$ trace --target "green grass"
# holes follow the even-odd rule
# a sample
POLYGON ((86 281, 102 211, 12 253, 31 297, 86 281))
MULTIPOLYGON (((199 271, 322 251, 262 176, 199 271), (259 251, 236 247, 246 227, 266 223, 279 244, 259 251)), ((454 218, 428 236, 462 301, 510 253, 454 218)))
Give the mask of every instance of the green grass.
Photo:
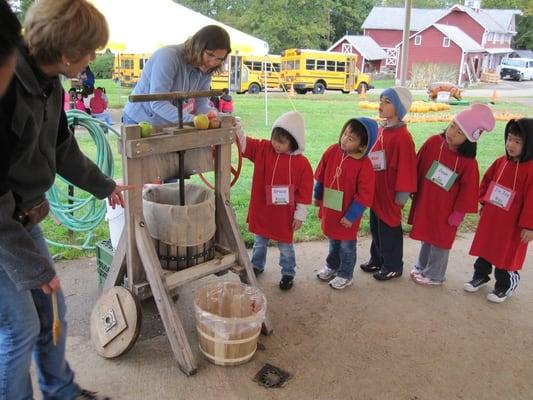
MULTIPOLYGON (((307 130, 307 143, 305 153, 314 169, 327 146, 338 141, 340 128, 347 119, 357 116, 377 117, 377 112, 372 110, 363 110, 358 107, 357 96, 353 94, 329 93, 325 95, 300 95, 289 98, 281 93, 269 93, 268 102, 268 120, 265 124, 265 103, 262 95, 235 95, 235 115, 240 116, 246 133, 257 138, 266 138, 270 136, 271 125, 278 116, 294 107, 305 116, 307 130)), ((247 231, 246 218, 253 168, 253 164, 247 160, 243 160, 243 169, 239 180, 232 190, 232 203, 236 211, 238 221, 247 245, 253 243, 253 236, 247 231)), ((493 132, 483 135, 479 141, 477 158, 482 174, 495 159, 504 153, 503 133, 505 122, 498 121, 493 132)), ((446 122, 409 124, 409 128, 414 138, 417 149, 428 137, 445 129, 446 122)), ((295 235, 296 242, 323 238, 316 215, 316 209, 310 206, 308 218, 303 227, 295 235)), ((525 105, 517 103, 499 103, 494 106, 495 111, 517 113, 531 117, 531 112, 525 105)), ((55 240, 66 237, 65 228, 55 225, 49 217, 44 226, 47 236, 55 240)), ((94 144, 89 136, 79 136, 80 147, 90 155, 94 152, 94 144)), ((83 252, 60 249, 53 247, 51 249, 54 254, 60 253, 65 258, 79 257, 83 252)), ((107 224, 104 220, 95 233, 95 241, 107 238, 107 224)), ((113 143, 115 159, 115 177, 121 177, 121 165, 119 156, 113 143)), ((474 229, 477 220, 475 216, 469 216, 462 228, 469 230, 474 229)), ((367 218, 363 218, 360 233, 364 235, 369 233, 367 218)), ((456 113, 467 107, 457 105, 449 112, 456 113)), ((370 101, 376 101, 378 96, 369 91, 368 96, 370 101)), ((409 211, 406 206, 405 214, 409 211)), ((100 79, 98 85, 103 84, 100 79)), ((199 181, 196 177, 192 181, 199 181)))

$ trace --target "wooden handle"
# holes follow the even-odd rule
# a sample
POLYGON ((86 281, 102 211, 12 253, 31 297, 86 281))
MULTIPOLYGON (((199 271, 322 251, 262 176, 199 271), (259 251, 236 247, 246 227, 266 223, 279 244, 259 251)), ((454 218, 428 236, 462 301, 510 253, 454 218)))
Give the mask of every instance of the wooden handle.
POLYGON ((54 346, 56 346, 59 342, 61 335, 61 324, 59 318, 58 306, 57 301, 57 295, 55 289, 51 294, 52 300, 53 314, 53 318, 52 337, 54 346))
POLYGON ((184 91, 179 91, 163 93, 139 94, 129 96, 129 101, 132 102, 162 101, 166 101, 193 98, 200 97, 204 97, 219 96, 223 94, 222 90, 212 90, 208 91, 192 91, 188 92, 184 91))

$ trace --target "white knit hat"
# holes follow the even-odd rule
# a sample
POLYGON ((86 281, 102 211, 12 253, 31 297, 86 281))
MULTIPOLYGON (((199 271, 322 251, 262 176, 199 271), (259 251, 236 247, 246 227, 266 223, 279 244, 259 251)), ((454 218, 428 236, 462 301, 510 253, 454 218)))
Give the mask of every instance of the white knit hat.
POLYGON ((408 89, 404 87, 396 86, 398 87, 389 88, 383 91, 380 97, 387 97, 395 107, 396 114, 401 121, 405 115, 409 110, 412 103, 412 95, 408 89))
POLYGON ((290 111, 280 116, 274 123, 272 129, 279 127, 285 129, 296 141, 298 145, 298 149, 292 154, 300 154, 304 152, 305 148, 305 123, 302 115, 295 111, 290 111))

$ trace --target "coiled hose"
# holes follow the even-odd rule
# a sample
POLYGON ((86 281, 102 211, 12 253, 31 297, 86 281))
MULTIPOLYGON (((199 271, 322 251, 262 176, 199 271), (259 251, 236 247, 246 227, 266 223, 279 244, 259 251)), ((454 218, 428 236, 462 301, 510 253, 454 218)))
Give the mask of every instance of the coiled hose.
MULTIPOLYGON (((106 213, 106 207, 105 200, 100 200, 84 192, 82 196, 71 196, 68 192, 68 187, 70 183, 59 175, 56 175, 56 180, 54 184, 46 194, 52 213, 61 224, 71 231, 86 234, 84 243, 80 245, 61 243, 47 239, 48 243, 55 246, 67 248, 74 248, 84 250, 94 250, 96 246, 90 245, 94 230, 104 218, 106 213)), ((96 157, 94 161, 101 171, 108 176, 113 177, 114 165, 112 151, 105 132, 112 132, 120 137, 120 133, 101 121, 79 110, 68 110, 66 113, 69 126, 80 126, 86 128, 96 145, 96 157)), ((81 189, 76 189, 79 194, 81 189)))

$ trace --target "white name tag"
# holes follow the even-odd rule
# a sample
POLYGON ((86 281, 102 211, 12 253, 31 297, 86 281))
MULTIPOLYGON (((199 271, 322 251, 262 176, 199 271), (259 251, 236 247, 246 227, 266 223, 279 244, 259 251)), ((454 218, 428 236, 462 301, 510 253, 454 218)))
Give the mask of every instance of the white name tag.
POLYGON ((290 199, 289 192, 289 187, 287 186, 279 186, 275 187, 272 187, 271 191, 272 201, 273 204, 289 204, 290 199))
POLYGON ((498 184, 493 181, 490 185, 486 195, 484 199, 488 201, 492 204, 506 210, 509 210, 516 192, 510 189, 498 184))
POLYGON ((431 167, 425 177, 437 185, 448 191, 453 184, 457 178, 457 174, 454 171, 437 161, 434 161, 431 167))
POLYGON ((369 153, 368 156, 372 164, 374 170, 377 171, 381 171, 386 169, 386 161, 385 152, 384 150, 380 150, 378 151, 374 151, 369 153))

